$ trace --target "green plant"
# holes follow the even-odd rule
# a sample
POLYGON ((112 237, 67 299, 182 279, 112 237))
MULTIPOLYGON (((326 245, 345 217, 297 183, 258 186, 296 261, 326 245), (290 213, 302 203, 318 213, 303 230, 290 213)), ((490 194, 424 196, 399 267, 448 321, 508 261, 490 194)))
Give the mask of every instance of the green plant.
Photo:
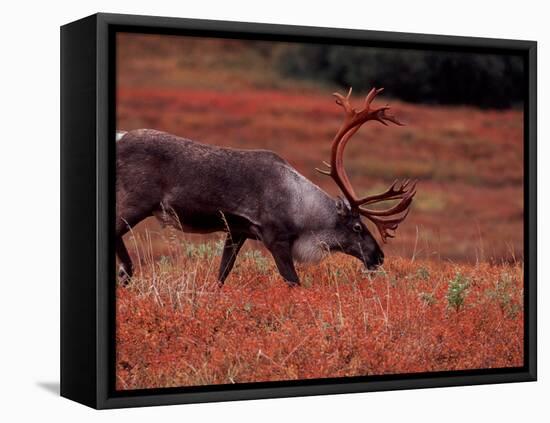
POLYGON ((449 280, 448 289, 446 296, 448 303, 448 307, 455 309, 458 312, 460 308, 464 305, 465 299, 470 282, 468 278, 464 276, 458 271, 453 279, 449 280))
POLYGON ((185 243, 184 246, 186 255, 190 258, 211 259, 217 256, 221 255, 223 248, 223 241, 217 241, 215 242, 210 242, 197 244, 191 243, 185 243))
POLYGON ((427 268, 425 267, 419 267, 416 273, 416 274, 419 279, 426 280, 430 277, 430 274, 427 268))
POLYGON ((172 269, 172 264, 169 257, 162 255, 159 260, 158 263, 158 267, 161 274, 168 274, 172 269))
POLYGON ((422 292, 418 294, 421 300, 425 305, 430 306, 436 303, 436 301, 437 301, 433 292, 422 292))
POLYGON ((245 252, 244 257, 253 261, 255 265, 257 271, 262 274, 267 274, 269 270, 269 261, 260 251, 256 250, 250 250, 245 252))
POLYGON ((514 289, 513 277, 508 272, 502 272, 496 282, 494 288, 487 291, 487 296, 491 299, 497 301, 498 304, 503 313, 510 318, 515 318, 521 310, 520 305, 514 301, 513 291, 514 289))
POLYGON ((307 274, 303 276, 302 284, 304 288, 308 288, 312 286, 313 284, 313 278, 311 275, 307 274))

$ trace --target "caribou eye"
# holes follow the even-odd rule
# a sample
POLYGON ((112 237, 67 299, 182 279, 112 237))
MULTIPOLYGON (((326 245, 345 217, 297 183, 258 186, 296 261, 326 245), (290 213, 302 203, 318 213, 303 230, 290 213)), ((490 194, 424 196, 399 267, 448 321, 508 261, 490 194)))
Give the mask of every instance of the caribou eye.
POLYGON ((353 230, 358 233, 360 233, 362 230, 362 225, 359 223, 355 223, 353 226, 353 230))

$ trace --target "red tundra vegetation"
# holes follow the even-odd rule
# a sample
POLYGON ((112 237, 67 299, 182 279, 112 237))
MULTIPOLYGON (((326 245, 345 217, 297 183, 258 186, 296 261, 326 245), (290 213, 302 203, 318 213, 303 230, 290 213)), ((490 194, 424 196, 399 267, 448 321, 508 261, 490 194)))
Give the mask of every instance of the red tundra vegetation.
MULTIPOLYGON (((387 128, 372 122, 365 125, 350 142, 345 160, 346 169, 359 195, 381 192, 396 178, 419 179, 418 191, 406 221, 399 226, 397 237, 384 246, 386 261, 377 272, 365 273, 359 260, 336 254, 319 265, 298 268, 302 286, 292 290, 282 281, 268 253, 255 243, 248 240, 223 288, 217 288, 216 271, 220 258, 222 233, 212 236, 184 235, 172 229, 161 229, 153 219, 141 223, 124 238, 137 270, 128 287, 116 287, 116 389, 133 389, 333 377, 512 367, 523 366, 523 115, 521 110, 480 110, 476 108, 416 105, 390 100, 394 114, 408 126, 387 128)), ((117 97, 117 125, 118 129, 154 128, 206 143, 242 148, 265 148, 277 152, 305 176, 334 196, 340 193, 332 180, 313 171, 329 158, 330 142, 342 119, 341 109, 335 105, 330 94, 338 88, 280 78, 274 71, 263 49, 248 49, 238 42, 228 45, 216 40, 189 41, 171 37, 168 44, 159 37, 128 35, 120 39, 117 97)))
POLYGON ((245 252, 223 288, 218 288, 215 277, 221 243, 191 244, 173 237, 169 242, 171 252, 154 261, 147 257, 147 242, 141 238, 140 249, 144 255, 141 271, 129 287, 117 289, 116 349, 117 389, 133 389, 335 377, 392 374, 452 370, 516 367, 523 365, 523 268, 521 263, 496 265, 485 263, 470 265, 392 257, 381 271, 365 274, 359 262, 347 256, 336 255, 319 265, 298 270, 304 286, 290 289, 281 279, 270 258, 253 248, 245 252))

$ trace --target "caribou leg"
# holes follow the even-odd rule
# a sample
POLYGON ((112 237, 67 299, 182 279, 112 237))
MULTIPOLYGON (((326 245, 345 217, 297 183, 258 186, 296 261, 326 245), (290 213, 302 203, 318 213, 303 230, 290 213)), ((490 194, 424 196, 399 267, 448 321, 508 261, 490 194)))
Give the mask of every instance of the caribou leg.
POLYGON ((239 234, 234 234, 228 233, 224 246, 219 270, 218 280, 221 287, 229 274, 233 267, 237 256, 241 248, 246 240, 246 236, 239 234))
POLYGON ((130 201, 131 195, 117 188, 116 204, 115 243, 116 253, 119 259, 120 263, 118 275, 121 279, 124 285, 128 285, 129 281, 133 274, 133 266, 132 262, 122 238, 130 229, 136 225, 146 217, 151 215, 152 207, 143 202, 135 201, 130 201))
POLYGON ((300 285, 300 281, 295 269, 291 249, 291 243, 287 240, 278 240, 265 245, 271 253, 275 261, 277 267, 280 274, 285 280, 289 286, 294 287, 300 285))

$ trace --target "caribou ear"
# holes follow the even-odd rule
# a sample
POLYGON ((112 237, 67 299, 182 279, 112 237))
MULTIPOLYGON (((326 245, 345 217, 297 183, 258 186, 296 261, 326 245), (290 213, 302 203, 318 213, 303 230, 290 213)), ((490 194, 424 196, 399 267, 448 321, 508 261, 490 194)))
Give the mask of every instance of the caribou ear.
POLYGON ((340 216, 346 216, 349 212, 349 207, 344 199, 340 197, 338 197, 335 202, 337 211, 340 216))

